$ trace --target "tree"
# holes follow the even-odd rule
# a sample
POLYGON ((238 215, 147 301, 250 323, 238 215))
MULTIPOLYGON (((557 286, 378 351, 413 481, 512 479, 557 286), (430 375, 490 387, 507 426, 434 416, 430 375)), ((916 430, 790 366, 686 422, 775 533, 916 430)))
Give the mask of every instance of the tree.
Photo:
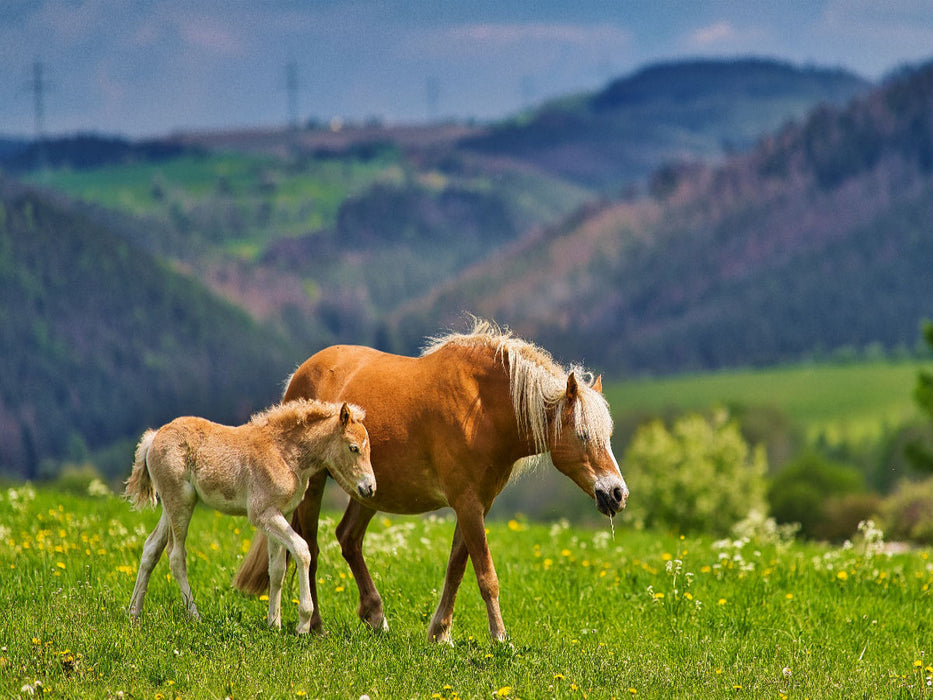
POLYGON ((643 526, 668 529, 678 532, 707 532, 726 535, 732 526, 754 511, 765 513, 765 474, 768 466, 765 450, 762 446, 751 449, 742 436, 738 426, 725 410, 719 409, 709 418, 693 414, 679 418, 669 430, 661 421, 654 421, 643 426, 637 431, 625 456, 626 478, 633 493, 629 502, 630 517, 643 526))
MULTIPOLYGON (((926 370, 920 370, 914 392, 914 399, 922 411, 933 419, 933 372, 926 370)), ((912 464, 919 469, 929 472, 933 472, 933 449, 919 439, 908 444, 905 448, 905 453, 912 464)), ((933 350, 933 322, 926 320, 923 325, 922 332, 925 342, 933 350)))

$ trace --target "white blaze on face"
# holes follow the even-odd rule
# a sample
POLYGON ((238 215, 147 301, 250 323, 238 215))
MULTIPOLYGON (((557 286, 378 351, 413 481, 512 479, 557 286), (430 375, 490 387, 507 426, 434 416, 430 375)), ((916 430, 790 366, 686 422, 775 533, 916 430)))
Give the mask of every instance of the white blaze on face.
POLYGON ((606 448, 608 454, 618 474, 621 481, 621 485, 623 490, 625 494, 625 498, 627 499, 629 492, 628 488, 623 476, 622 477, 621 469, 614 455, 610 444, 607 443, 606 448))

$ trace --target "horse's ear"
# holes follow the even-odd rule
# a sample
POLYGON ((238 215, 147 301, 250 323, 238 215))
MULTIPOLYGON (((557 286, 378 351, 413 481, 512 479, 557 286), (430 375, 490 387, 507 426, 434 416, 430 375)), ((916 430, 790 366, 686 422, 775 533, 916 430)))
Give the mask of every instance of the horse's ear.
POLYGON ((592 388, 596 391, 602 394, 602 386, 601 375, 598 375, 593 383, 592 388))
POLYGON ((340 421, 343 426, 345 426, 349 423, 351 416, 349 405, 345 402, 341 405, 340 414, 340 421))
POLYGON ((568 402, 573 402, 577 398, 579 390, 575 374, 575 372, 570 372, 568 378, 566 396, 568 402))

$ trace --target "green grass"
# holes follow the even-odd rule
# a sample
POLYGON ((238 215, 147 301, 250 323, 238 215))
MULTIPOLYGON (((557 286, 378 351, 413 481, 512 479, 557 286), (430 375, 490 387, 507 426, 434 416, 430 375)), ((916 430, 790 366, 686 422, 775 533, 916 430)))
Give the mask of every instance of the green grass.
POLYGON ((912 397, 918 371, 925 364, 918 361, 868 362, 849 365, 805 365, 756 370, 734 370, 726 372, 638 380, 607 385, 606 396, 615 415, 671 411, 702 410, 716 404, 775 407, 783 411, 810 440, 821 439, 830 444, 874 442, 886 432, 919 415, 912 397))
MULTIPOLYGON (((337 697, 604 697, 842 698, 933 696, 927 679, 933 671, 933 631, 929 614, 933 573, 927 549, 887 556, 867 550, 753 540, 724 541, 632 531, 617 518, 614 540, 607 528, 591 530, 514 521, 489 524, 489 537, 501 584, 501 604, 513 646, 494 645, 488 640, 484 610, 471 573, 467 572, 455 613, 453 648, 425 642, 426 624, 438 600, 453 523, 449 518, 376 517, 366 542, 368 561, 385 601, 391 631, 373 635, 355 618, 356 590, 333 538, 334 518, 324 523, 319 584, 327 637, 302 637, 266 629, 264 602, 235 593, 228 585, 252 531, 244 520, 197 511, 188 542, 190 579, 204 622, 189 623, 165 559, 157 566, 140 623, 130 624, 125 615, 144 538, 159 516, 155 510, 137 514, 115 496, 79 496, 28 487, 0 491, 0 697, 19 697, 27 684, 51 697, 337 697)), ((297 620, 293 579, 282 612, 289 629, 297 620)))

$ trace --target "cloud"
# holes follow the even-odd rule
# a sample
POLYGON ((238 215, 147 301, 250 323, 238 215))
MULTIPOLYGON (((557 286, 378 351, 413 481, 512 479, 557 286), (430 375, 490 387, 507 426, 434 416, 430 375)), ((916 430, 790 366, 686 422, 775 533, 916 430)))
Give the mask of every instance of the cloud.
POLYGON ((729 21, 720 21, 710 25, 697 29, 690 34, 688 38, 688 43, 695 46, 703 48, 735 39, 737 35, 735 28, 729 21))

